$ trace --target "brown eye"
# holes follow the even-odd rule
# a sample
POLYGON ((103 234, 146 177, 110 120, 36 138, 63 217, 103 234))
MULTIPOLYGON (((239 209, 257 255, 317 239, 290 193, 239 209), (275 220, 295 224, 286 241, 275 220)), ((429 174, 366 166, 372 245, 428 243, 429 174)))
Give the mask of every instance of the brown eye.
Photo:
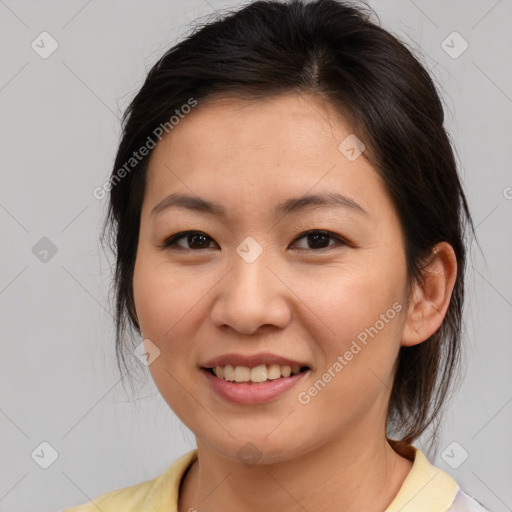
POLYGON ((338 242, 338 245, 346 245, 346 242, 338 236, 328 231, 318 230, 314 230, 303 234, 295 240, 299 240, 303 238, 306 240, 306 247, 302 247, 301 249, 311 250, 326 249, 332 247, 337 244, 329 244, 329 241, 333 239, 338 242))
POLYGON ((211 241, 213 241, 209 236, 202 232, 192 231, 187 231, 178 233, 170 237, 164 244, 165 248, 173 247, 177 247, 181 249, 189 250, 204 249, 208 249, 211 241), (185 239, 185 247, 177 243, 179 241, 183 239, 185 239))
MULTIPOLYGON (((213 239, 203 232, 197 231, 185 231, 176 234, 167 239, 163 246, 163 248, 185 250, 197 250, 213 248, 210 244, 213 242, 213 239), (184 239, 184 243, 178 243, 184 239)), ((319 251, 332 248, 336 246, 340 246, 348 245, 345 240, 331 232, 323 230, 313 230, 304 233, 295 240, 305 239, 305 247, 298 247, 302 250, 315 250, 319 251)))

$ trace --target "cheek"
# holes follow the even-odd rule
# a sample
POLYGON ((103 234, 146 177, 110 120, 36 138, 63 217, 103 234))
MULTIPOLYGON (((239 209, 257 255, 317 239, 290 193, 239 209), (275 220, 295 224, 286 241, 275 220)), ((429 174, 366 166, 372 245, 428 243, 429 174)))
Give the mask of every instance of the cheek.
POLYGON ((133 281, 135 306, 144 335, 149 338, 153 338, 161 343, 170 338, 176 338, 176 334, 185 323, 185 318, 188 329, 193 318, 193 310, 200 306, 200 298, 206 294, 209 288, 205 281, 189 275, 185 272, 178 272, 160 259, 150 257, 141 253, 136 262, 133 281))
POLYGON ((352 264, 327 268, 318 273, 313 281, 296 278, 295 282, 301 284, 296 286, 297 294, 310 308, 321 327, 320 332, 325 333, 327 339, 330 339, 329 346, 343 348, 342 345, 376 323, 379 330, 389 331, 388 326, 396 323, 398 305, 393 308, 393 304, 403 302, 405 286, 404 277, 399 264, 394 268, 379 267, 378 263, 369 260, 352 264), (382 329, 382 321, 385 321, 386 329, 382 329))
POLYGON ((318 352, 314 360, 322 362, 308 386, 297 390, 299 403, 304 405, 303 413, 306 422, 308 414, 329 419, 323 428, 334 428, 349 421, 359 421, 371 410, 378 410, 384 418, 388 392, 392 387, 393 369, 400 346, 401 313, 403 309, 398 291, 401 287, 368 278, 360 279, 353 274, 353 279, 343 278, 319 288, 317 292, 310 292, 307 302, 313 306, 318 316, 311 316, 311 323, 307 328, 314 332, 318 352))
MULTIPOLYGON (((404 295, 404 276, 399 261, 395 267, 386 268, 381 259, 373 262, 369 259, 352 265, 327 269, 316 283, 309 282, 297 292, 315 315, 308 315, 311 323, 306 329, 315 334, 318 353, 316 359, 322 361, 323 368, 319 368, 319 378, 338 383, 328 386, 331 390, 338 389, 336 399, 347 403, 365 389, 371 394, 378 392, 382 386, 391 376, 394 362, 397 356, 400 344, 404 295)), ((325 398, 331 394, 326 392, 325 398)))
POLYGON ((189 368, 183 362, 190 360, 190 337, 189 330, 194 319, 194 313, 199 306, 196 286, 197 282, 186 278, 163 262, 141 251, 137 256, 133 281, 135 306, 144 338, 148 339, 158 347, 160 353, 148 367, 155 384, 169 407, 187 424, 187 411, 191 408, 190 399, 183 391, 183 387, 190 390, 194 382, 189 382, 190 374, 189 368))

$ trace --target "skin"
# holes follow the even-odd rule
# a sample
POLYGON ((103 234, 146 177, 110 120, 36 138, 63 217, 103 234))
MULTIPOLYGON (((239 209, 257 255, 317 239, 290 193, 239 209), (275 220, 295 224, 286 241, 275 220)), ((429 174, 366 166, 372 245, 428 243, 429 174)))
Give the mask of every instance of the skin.
POLYGON ((143 336, 157 346, 161 354, 149 365, 152 376, 165 401, 196 436, 199 456, 181 483, 178 508, 184 512, 193 507, 200 512, 281 510, 286 511, 382 511, 391 503, 411 468, 411 462, 393 451, 385 436, 386 413, 399 346, 421 343, 439 328, 447 310, 456 275, 456 259, 448 243, 439 243, 423 284, 417 284, 408 298, 403 236, 397 213, 379 175, 363 155, 350 162, 337 147, 352 131, 331 106, 312 96, 289 93, 253 102, 230 98, 200 104, 157 144, 150 158, 133 283, 136 311, 143 336), (207 360, 227 352, 249 354, 268 352, 306 362, 313 369, 301 383, 269 403, 239 406, 220 398, 212 389, 198 368, 207 360), (397 302, 404 308, 305 406, 296 397, 317 381, 367 326, 373 326, 397 302), (318 207, 274 217, 273 206, 286 199, 324 190, 338 191, 354 199, 367 213, 361 214, 350 208, 318 207), (151 216, 150 211, 167 195, 178 192, 221 203, 229 213, 226 218, 174 207, 151 216), (249 265, 235 250, 247 236, 252 236, 264 251, 249 265), (204 232, 208 238, 191 247, 184 236, 175 247, 161 247, 172 234, 187 230, 204 232), (256 465, 248 466, 237 457, 238 451, 250 441, 262 456, 256 465), (302 234, 309 230, 327 230, 334 234, 323 242, 328 249, 319 249, 302 234))

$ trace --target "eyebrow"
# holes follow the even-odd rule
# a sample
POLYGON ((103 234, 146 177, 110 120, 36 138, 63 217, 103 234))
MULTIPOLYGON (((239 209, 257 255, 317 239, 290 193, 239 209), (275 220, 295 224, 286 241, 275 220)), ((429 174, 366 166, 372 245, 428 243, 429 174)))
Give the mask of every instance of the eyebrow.
MULTIPOLYGON (((274 211, 275 215, 284 215, 299 212, 312 207, 340 207, 349 209, 359 214, 368 215, 367 211, 353 199, 341 193, 326 190, 315 194, 309 194, 302 196, 288 199, 278 204, 274 211)), ((166 209, 174 207, 178 207, 225 218, 227 214, 226 210, 221 204, 201 198, 177 193, 173 193, 166 197, 153 208, 150 214, 151 217, 166 209)))

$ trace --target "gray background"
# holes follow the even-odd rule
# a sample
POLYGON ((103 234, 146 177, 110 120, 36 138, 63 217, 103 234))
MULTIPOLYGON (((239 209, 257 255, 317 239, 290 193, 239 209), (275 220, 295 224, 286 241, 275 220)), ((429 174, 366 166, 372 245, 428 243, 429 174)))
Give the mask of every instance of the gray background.
MULTIPOLYGON (((0 511, 57 511, 103 493, 156 477, 179 456, 196 446, 193 435, 171 412, 149 377, 133 402, 120 382, 115 363, 112 322, 108 300, 110 264, 97 241, 106 202, 95 199, 92 193, 109 175, 120 131, 119 118, 157 58, 188 29, 190 21, 220 8, 240 6, 240 1, 195 0, 157 1, 26 1, 0 0, 0 142, 0 221, 2 237, 0 260, 0 297, 2 353, 0 379, 0 511), (30 45, 45 30, 59 43, 56 51, 44 60, 30 45), (38 465, 50 462, 51 448, 39 443, 48 442, 59 456, 46 470, 38 465), (45 254, 48 245, 47 236, 58 252, 45 254)), ((463 177, 483 253, 473 248, 469 269, 466 317, 467 371, 462 387, 451 403, 435 464, 452 474, 465 489, 494 511, 512 510, 512 363, 512 275, 510 271, 512 188, 512 116, 512 3, 508 0, 443 1, 382 0, 371 2, 384 26, 420 52, 442 90, 447 113, 447 126, 457 147, 463 177), (441 45, 450 45, 452 54, 461 50, 463 42, 453 31, 457 31, 470 46, 455 59, 441 45)))

